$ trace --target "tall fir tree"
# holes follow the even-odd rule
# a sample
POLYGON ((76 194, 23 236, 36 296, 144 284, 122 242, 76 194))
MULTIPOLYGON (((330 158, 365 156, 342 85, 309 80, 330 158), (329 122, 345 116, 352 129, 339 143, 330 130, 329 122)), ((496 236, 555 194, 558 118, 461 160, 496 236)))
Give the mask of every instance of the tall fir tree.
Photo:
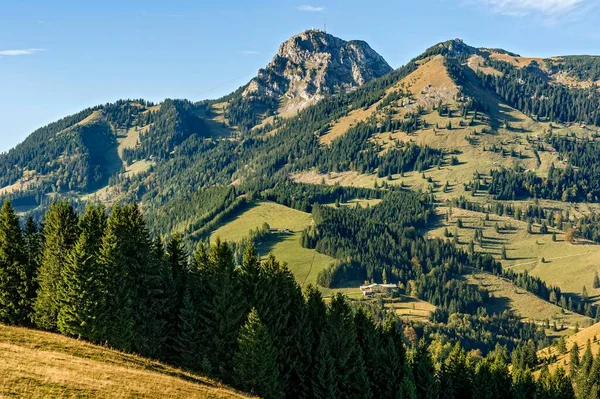
POLYGON ((417 398, 420 399, 431 399, 438 398, 438 383, 436 378, 434 365, 431 358, 426 342, 423 338, 417 347, 412 359, 412 366, 413 378, 415 383, 417 398))
POLYGON ((358 344, 352 311, 345 297, 341 294, 335 294, 332 299, 327 314, 327 326, 325 337, 329 352, 333 359, 333 365, 335 376, 334 392, 336 397, 355 398, 372 398, 371 393, 360 346, 358 344))
POLYGON ((200 334, 201 339, 200 346, 203 352, 198 355, 207 360, 214 376, 231 382, 234 355, 237 351, 237 339, 239 330, 244 323, 246 315, 243 293, 238 275, 235 270, 232 253, 228 244, 217 240, 207 253, 203 246, 200 246, 195 256, 193 268, 198 277, 198 283, 202 290, 202 295, 197 304, 201 329, 200 334))
MULTIPOLYGON (((255 301, 254 305, 261 319, 273 338, 278 356, 278 363, 280 367, 280 379, 286 388, 286 396, 292 398, 302 398, 307 396, 306 381, 309 377, 308 369, 310 365, 310 332, 307 317, 305 301, 301 289, 286 264, 276 260, 273 255, 269 255, 260 265, 258 284, 246 291, 255 291, 251 296, 255 301), (276 302, 278 306, 271 306, 276 302)), ((247 264, 252 264, 254 257, 250 251, 245 258, 247 264)), ((242 281, 248 282, 249 274, 242 271, 242 281)))
POLYGON ((27 324, 31 311, 31 305, 30 288, 33 283, 33 276, 29 269, 25 249, 25 242, 19 220, 10 202, 5 201, 0 212, 0 321, 9 324, 27 324))
POLYGON ((536 393, 537 385, 532 374, 530 369, 513 369, 512 374, 512 387, 513 395, 514 399, 527 399, 534 398, 536 393))
POLYGON ((31 214, 26 220, 24 232, 25 252, 27 259, 27 269, 29 285, 28 289, 29 307, 30 307, 28 320, 33 321, 34 317, 34 305, 38 288, 38 274, 41 263, 43 247, 43 233, 31 214))
POLYGON ((569 367, 570 375, 574 378, 577 374, 580 363, 579 347, 577 343, 575 342, 574 342, 570 350, 570 354, 569 367))
POLYGON ((134 332, 134 311, 135 291, 134 278, 129 260, 130 252, 132 248, 130 244, 131 238, 128 223, 127 208, 117 203, 113 208, 108 219, 106 231, 101 244, 99 261, 107 276, 106 282, 107 310, 108 308, 106 339, 110 346, 123 350, 131 350, 134 332))
POLYGON ((328 346, 326 337, 322 335, 316 347, 317 347, 314 359, 314 365, 312 369, 311 387, 312 397, 319 399, 336 399, 336 375, 334 358, 333 357, 328 346))
POLYGON ((101 205, 89 205, 79 220, 79 226, 80 236, 71 252, 67 256, 66 261, 61 271, 61 279, 60 307, 57 319, 57 326, 60 332, 66 335, 85 338, 93 342, 102 342, 104 338, 108 311, 106 301, 106 274, 98 261, 100 247, 107 223, 106 208, 101 205))
POLYGON ((248 302, 248 310, 255 306, 258 299, 257 296, 260 292, 259 281, 260 283, 261 263, 259 257, 253 244, 249 243, 244 250, 242 261, 240 268, 240 278, 243 289, 248 302))
POLYGON ((277 350, 274 346, 273 341, 267 329, 260 319, 257 311, 252 309, 244 326, 241 328, 238 339, 238 350, 235 357, 235 379, 237 386, 249 393, 258 395, 266 399, 274 399, 284 397, 282 387, 283 383, 279 378, 279 374, 277 356, 277 350))
POLYGON ((450 354, 441 366, 440 375, 440 398, 472 398, 473 368, 466 352, 456 343, 450 354))
POLYGON ((35 303, 35 322, 41 328, 49 330, 57 330, 57 319, 60 308, 61 301, 59 296, 62 291, 62 270, 68 255, 79 237, 78 217, 71 204, 64 200, 52 204, 46 213, 44 224, 44 251, 38 277, 39 286, 35 303))
POLYGON ((176 296, 176 308, 181 308, 183 297, 187 284, 187 278, 189 270, 188 257, 183 247, 183 243, 181 238, 178 234, 171 236, 167 243, 167 253, 168 261, 172 275, 172 279, 174 286, 173 288, 176 296))
MULTIPOLYGON (((199 342, 200 342, 197 315, 193 301, 190 287, 188 286, 185 290, 182 303, 182 307, 179 311, 178 329, 177 330, 178 334, 176 338, 174 346, 175 360, 178 364, 188 369, 197 370, 201 368, 203 359, 199 358, 198 353, 200 353, 199 342)), ((202 370, 203 372, 210 373, 210 370, 202 370)))
POLYGON ((170 312, 165 315, 168 323, 166 336, 166 344, 171 350, 166 352, 174 355, 177 353, 180 319, 184 304, 183 302, 186 291, 192 301, 192 292, 194 288, 188 281, 190 270, 186 254, 184 250, 182 241, 180 235, 172 235, 167 242, 165 258, 166 273, 164 283, 171 286, 169 288, 169 302, 164 305, 170 308, 170 312))
POLYGON ((134 333, 132 341, 132 349, 138 353, 145 353, 151 357, 158 357, 161 352, 160 348, 164 343, 164 338, 166 334, 166 321, 164 309, 168 304, 168 299, 163 292, 165 282, 163 281, 164 275, 162 259, 155 258, 156 252, 145 220, 138 204, 132 203, 125 207, 129 234, 129 247, 125 250, 128 257, 129 271, 133 279, 134 294, 133 307, 133 313, 134 333))
POLYGON ((156 318, 156 323, 155 328, 149 330, 148 340, 153 349, 154 356, 167 361, 172 360, 170 356, 173 352, 176 327, 178 321, 179 309, 176 308, 173 276, 163 244, 160 238, 156 237, 152 243, 151 256, 151 261, 159 274, 159 277, 153 290, 153 303, 152 316, 156 318))

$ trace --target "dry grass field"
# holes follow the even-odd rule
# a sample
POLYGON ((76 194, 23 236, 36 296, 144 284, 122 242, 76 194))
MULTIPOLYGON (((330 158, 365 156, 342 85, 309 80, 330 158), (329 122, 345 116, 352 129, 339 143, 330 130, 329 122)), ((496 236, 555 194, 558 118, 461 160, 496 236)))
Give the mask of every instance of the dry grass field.
POLYGON ((579 348, 580 356, 582 355, 586 348, 588 340, 590 340, 592 352, 595 356, 600 348, 600 342, 597 340, 600 339, 600 323, 597 323, 587 328, 582 329, 577 333, 567 338, 566 341, 567 353, 562 354, 553 346, 548 347, 538 351, 538 356, 541 360, 549 357, 556 356, 556 361, 549 364, 550 371, 552 371, 559 366, 561 366, 569 373, 569 351, 575 342, 579 348))
MULTIPOLYGON (((485 214, 461 209, 453 209, 449 222, 442 216, 440 225, 427 232, 427 236, 442 238, 446 227, 451 234, 458 234, 460 244, 466 247, 473 238, 477 228, 482 229, 484 235, 483 246, 475 244, 476 251, 490 253, 503 262, 503 267, 521 271, 527 270, 530 274, 537 276, 549 284, 559 286, 564 293, 580 294, 585 284, 592 302, 599 302, 600 290, 592 287, 594 272, 600 269, 600 246, 583 240, 573 245, 565 241, 563 232, 557 232, 557 241, 553 243, 551 234, 539 234, 539 226, 533 225, 533 234, 527 233, 527 223, 510 218, 490 215, 490 221, 485 221, 485 214), (507 260, 501 260, 500 255, 503 245, 507 252, 507 260), (458 219, 462 220, 463 228, 458 228, 458 219), (500 226, 500 231, 496 233, 495 224, 500 226)), ((500 302, 513 308, 523 317, 539 321, 548 318, 571 326, 577 322, 581 326, 589 325, 590 319, 568 312, 563 315, 559 308, 523 291, 506 282, 498 281, 497 277, 478 274, 472 281, 481 284, 496 296, 500 302)), ((441 215, 446 214, 448 208, 439 208, 437 212, 441 215)))
POLYGON ((408 296, 403 295, 398 298, 390 299, 385 299, 385 307, 393 311, 403 319, 407 320, 422 321, 426 321, 431 313, 435 311, 436 307, 428 302, 408 296))
POLYGON ((477 285, 485 289, 490 293, 491 299, 487 307, 488 313, 500 313, 507 308, 513 309, 517 313, 526 321, 537 323, 541 323, 548 319, 551 324, 555 321, 558 327, 563 326, 564 328, 571 329, 576 325, 583 327, 588 326, 593 322, 591 318, 568 311, 562 312, 561 308, 553 304, 543 300, 529 292, 516 286, 509 281, 497 276, 487 273, 477 272, 467 276, 467 282, 477 285))
POLYGON ((126 354, 55 334, 22 328, 10 327, 0 324, 0 397, 45 398, 89 398, 93 397, 112 398, 211 398, 218 399, 247 397, 204 377, 190 373, 138 356, 126 354))

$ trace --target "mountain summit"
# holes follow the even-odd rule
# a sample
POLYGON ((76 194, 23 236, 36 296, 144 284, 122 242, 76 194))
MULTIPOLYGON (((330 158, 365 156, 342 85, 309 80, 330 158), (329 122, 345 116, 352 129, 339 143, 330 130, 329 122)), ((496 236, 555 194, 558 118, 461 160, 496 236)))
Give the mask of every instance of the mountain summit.
MULTIPOLYGON (((261 119, 274 113, 287 114, 293 113, 315 103, 326 96, 354 89, 371 80, 393 71, 386 61, 365 42, 357 40, 346 41, 319 30, 308 30, 292 37, 280 45, 278 52, 267 66, 259 71, 256 77, 238 91, 229 105, 232 114, 239 113, 241 107, 250 107, 259 117, 254 119, 248 126, 256 124, 261 119)), ((243 122, 231 115, 234 122, 243 122)))
POLYGON ((260 70, 257 77, 252 80, 244 90, 242 96, 251 96, 258 93, 274 97, 284 97, 286 112, 302 108, 317 101, 326 95, 355 88, 392 70, 388 63, 364 41, 346 41, 319 30, 309 30, 294 36, 281 45, 278 52, 266 68, 260 70))

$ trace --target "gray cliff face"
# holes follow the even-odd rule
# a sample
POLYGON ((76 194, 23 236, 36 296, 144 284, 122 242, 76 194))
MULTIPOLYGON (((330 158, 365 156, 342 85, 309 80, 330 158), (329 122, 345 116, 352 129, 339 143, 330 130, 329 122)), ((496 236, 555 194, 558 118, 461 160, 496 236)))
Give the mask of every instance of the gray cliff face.
POLYGON ((393 71, 387 62, 364 41, 345 41, 319 30, 309 30, 292 37, 281 45, 278 52, 266 68, 260 70, 257 76, 247 85, 242 94, 245 97, 257 95, 282 98, 282 112, 293 112, 316 102, 325 96, 354 89, 369 81, 393 71))

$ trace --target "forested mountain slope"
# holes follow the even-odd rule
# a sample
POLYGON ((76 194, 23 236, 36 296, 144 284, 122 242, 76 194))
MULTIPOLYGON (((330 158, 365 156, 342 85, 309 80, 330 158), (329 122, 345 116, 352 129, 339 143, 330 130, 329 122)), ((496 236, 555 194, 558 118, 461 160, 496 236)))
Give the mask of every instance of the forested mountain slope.
POLYGON ((559 369, 552 376, 535 353, 554 339, 600 319, 600 280, 595 273, 600 253, 597 209, 600 201, 598 121, 598 58, 589 56, 527 58, 502 50, 471 47, 456 39, 435 45, 394 72, 365 42, 346 42, 316 30, 292 37, 251 83, 223 99, 203 101, 167 100, 158 105, 132 99, 92 108, 35 131, 24 143, 0 157, 0 196, 33 218, 20 220, 7 201, 0 216, 0 262, 5 278, 0 283, 19 286, 0 299, 9 305, 0 316, 6 323, 34 325, 168 361, 273 397, 326 396, 327 390, 389 396, 391 392, 425 395, 427 385, 456 397, 474 397, 480 386, 473 382, 497 378, 497 392, 527 395, 561 391, 572 397, 570 382, 559 369), (253 248, 271 248, 295 239, 290 268, 271 257, 260 259, 253 248), (394 297, 360 298, 359 285, 392 282, 397 290, 394 297), (395 306, 410 307, 410 301, 427 304, 427 314, 419 319, 402 317, 395 306), (284 221, 273 226, 260 219, 260 209, 275 209, 284 221), (228 235, 234 242, 223 244, 215 236, 236 228, 249 230, 228 235), (301 287, 308 280, 292 273, 302 268, 320 288, 301 287), (250 371, 260 360, 264 378, 258 383, 250 371), (536 302, 528 309, 527 299, 511 300, 524 292, 536 302), (513 375, 508 379, 507 360, 512 352, 513 375), (540 384, 531 381, 531 371, 540 370, 540 384), (334 292, 358 291, 351 300, 334 292), (249 361, 236 370, 233 359, 249 361), (393 378, 381 380, 378 367, 393 378), (84 208, 89 202, 107 205, 84 208))
MULTIPOLYGON (((387 64, 363 42, 345 42, 319 31, 307 31, 285 42, 271 64, 243 90, 221 100, 196 103, 178 100, 154 106, 143 101, 123 101, 90 109, 36 131, 22 144, 0 158, 0 194, 11 195, 16 204, 31 207, 46 203, 57 193, 83 199, 95 198, 109 202, 125 198, 141 200, 153 208, 170 200, 175 192, 185 197, 208 185, 247 182, 256 176, 285 177, 293 172, 296 179, 307 181, 303 173, 315 168, 325 180, 340 172, 369 175, 368 181, 409 174, 399 180, 416 189, 427 189, 428 183, 410 172, 431 169, 433 180, 442 184, 449 180, 455 196, 464 194, 471 186, 474 169, 483 172, 504 167, 538 172, 540 176, 559 173, 566 164, 581 167, 569 152, 593 151, 593 144, 567 144, 595 136, 598 122, 597 58, 591 57, 557 57, 545 60, 526 58, 498 49, 475 49, 458 40, 437 44, 398 70, 369 82, 387 71, 387 64), (250 103, 257 99, 246 93, 251 86, 278 98, 286 93, 273 91, 275 87, 290 89, 259 77, 279 73, 290 81, 305 82, 310 74, 298 72, 317 59, 326 60, 312 80, 320 82, 310 102, 323 99, 288 118, 274 117, 249 132, 247 123, 230 117, 235 107, 262 115, 250 103), (343 69, 359 61, 352 75, 343 69), (367 83, 348 93, 334 94, 367 83)), ((518 187, 514 194, 494 184, 489 193, 505 197, 531 195, 528 189, 518 187)), ((592 181, 585 185, 594 188, 567 197, 593 200, 597 195, 592 181)), ((585 179, 594 170, 580 172, 585 179)), ((547 197, 562 197, 562 191, 547 197)))

